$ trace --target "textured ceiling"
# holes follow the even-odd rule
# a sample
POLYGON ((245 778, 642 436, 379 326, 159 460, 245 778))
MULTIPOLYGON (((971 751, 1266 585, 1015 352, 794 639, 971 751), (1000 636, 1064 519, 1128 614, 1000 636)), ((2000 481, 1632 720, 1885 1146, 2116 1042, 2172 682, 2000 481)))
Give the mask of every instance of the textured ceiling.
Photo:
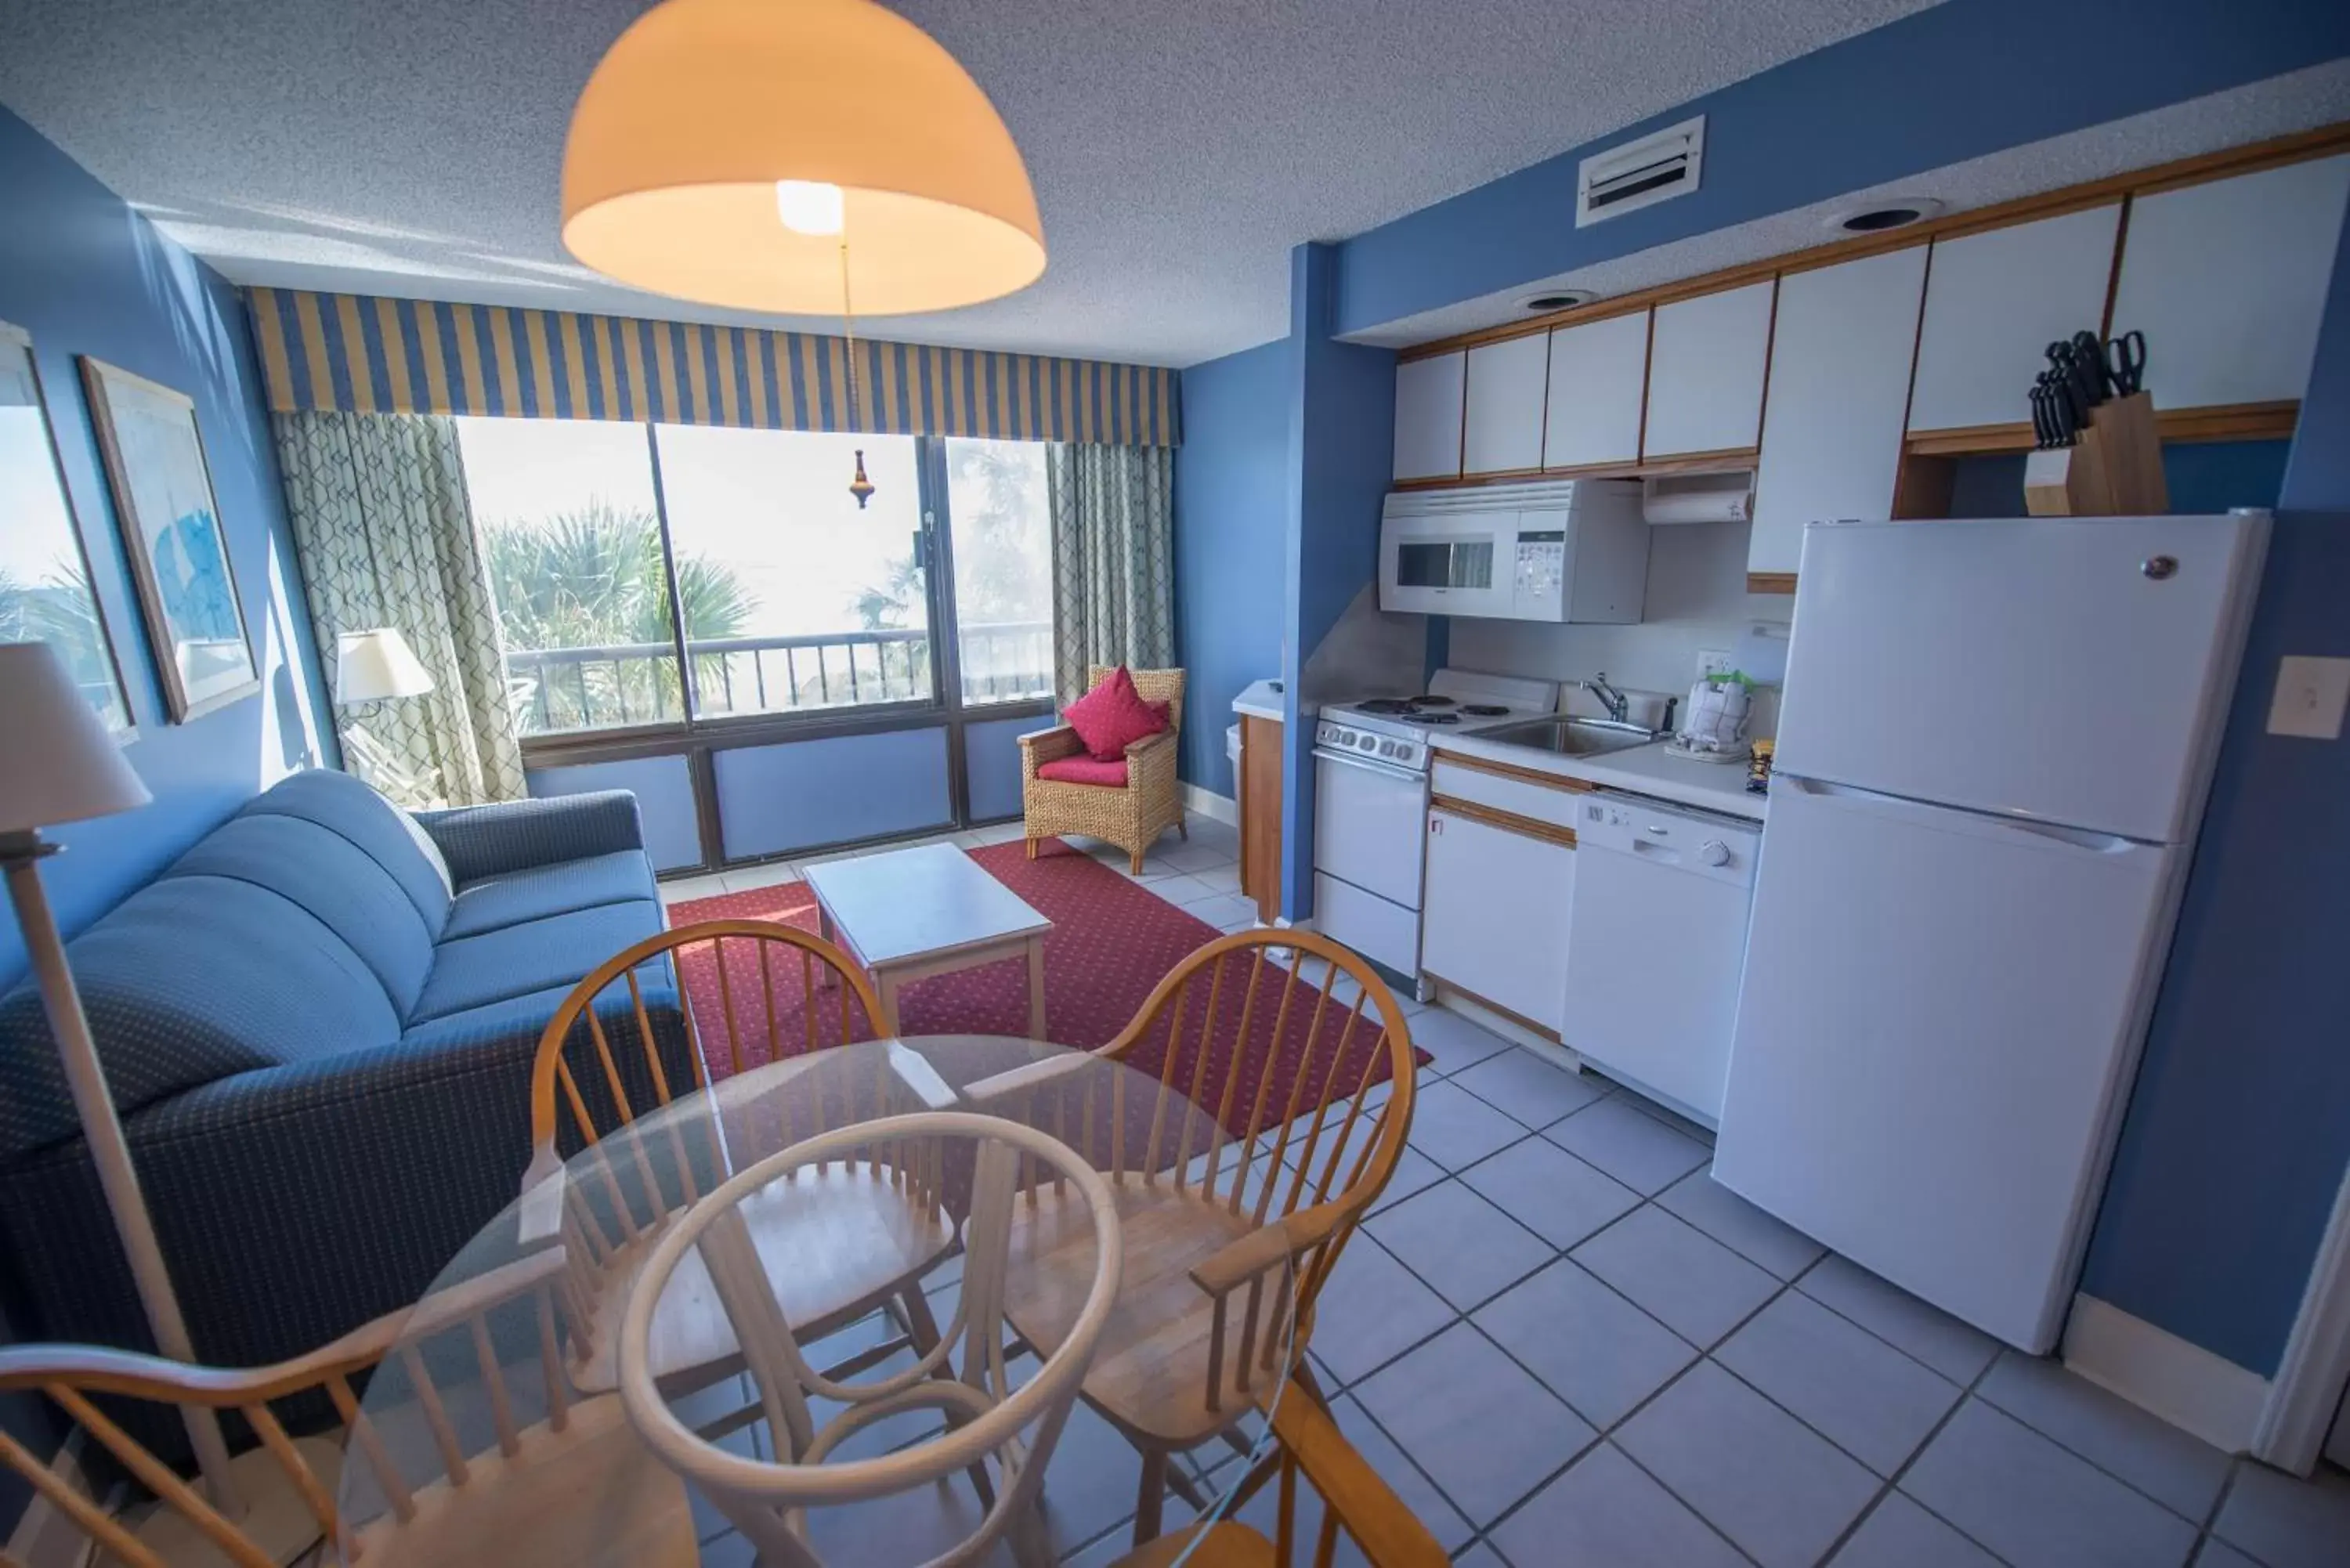
POLYGON ((1729 228, 1718 229, 1349 335, 1356 340, 1399 348, 1499 325, 1528 315, 1523 300, 1564 288, 1587 289, 1604 297, 1666 284, 1847 237, 1832 226, 1834 218, 1896 194, 1938 199, 1948 212, 1960 212, 2350 119, 2350 59, 2337 61, 1921 174, 1729 228))
MULTIPOLYGON (((1284 335, 1289 246, 1350 235, 1931 3, 1928 0, 896 0, 965 63, 998 105, 1028 159, 1045 224, 1051 263, 1042 282, 1005 301, 873 328, 941 343, 1189 364, 1284 335)), ((636 0, 0 0, 0 99, 234 281, 743 322, 758 317, 691 310, 603 282, 573 265, 558 244, 556 202, 562 139, 571 103, 602 50, 644 6, 636 0)))

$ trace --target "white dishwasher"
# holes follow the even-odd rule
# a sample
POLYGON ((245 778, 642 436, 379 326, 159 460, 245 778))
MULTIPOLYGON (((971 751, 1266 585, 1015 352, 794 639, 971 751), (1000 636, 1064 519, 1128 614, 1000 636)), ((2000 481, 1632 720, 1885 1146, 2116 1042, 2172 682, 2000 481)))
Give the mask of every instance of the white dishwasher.
POLYGON ((1727 1074, 1761 826, 1742 819, 1603 792, 1584 802, 1575 822, 1578 863, 1565 966, 1565 1044, 1607 1075, 1710 1127, 1718 1127, 1727 1074))

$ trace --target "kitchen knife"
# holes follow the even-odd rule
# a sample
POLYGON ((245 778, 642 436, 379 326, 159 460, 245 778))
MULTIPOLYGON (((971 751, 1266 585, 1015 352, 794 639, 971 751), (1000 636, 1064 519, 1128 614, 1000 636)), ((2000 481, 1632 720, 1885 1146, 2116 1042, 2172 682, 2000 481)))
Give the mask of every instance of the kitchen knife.
POLYGON ((2103 343, 2095 332, 2084 330, 2077 333, 2072 340, 2074 362, 2079 372, 2089 407, 2095 408, 2116 391, 2108 369, 2103 343))

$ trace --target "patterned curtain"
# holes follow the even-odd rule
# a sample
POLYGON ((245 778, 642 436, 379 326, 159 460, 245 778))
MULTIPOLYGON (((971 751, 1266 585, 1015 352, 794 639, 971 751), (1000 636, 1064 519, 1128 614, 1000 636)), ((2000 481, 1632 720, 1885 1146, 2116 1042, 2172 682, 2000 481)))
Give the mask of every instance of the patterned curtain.
POLYGON ((1173 660, 1172 603, 1173 451, 1170 448, 1086 443, 1055 443, 1046 465, 1052 517, 1055 688, 1065 702, 1083 694, 1091 664, 1163 668, 1173 660))
POLYGON ((497 619, 469 505, 454 421, 439 416, 300 411, 273 415, 289 513, 317 643, 333 685, 338 635, 389 626, 400 631, 434 681, 434 691, 421 696, 336 707, 338 732, 354 772, 406 806, 463 805, 523 798, 525 789, 515 714, 506 683, 497 619))

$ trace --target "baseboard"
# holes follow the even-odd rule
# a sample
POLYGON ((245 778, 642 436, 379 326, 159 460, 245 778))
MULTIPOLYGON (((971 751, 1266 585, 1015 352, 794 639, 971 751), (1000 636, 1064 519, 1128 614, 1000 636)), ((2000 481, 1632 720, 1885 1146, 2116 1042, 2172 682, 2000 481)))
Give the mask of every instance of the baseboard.
POLYGON ((2270 1390, 2270 1380, 2094 1296, 2076 1294, 2061 1348, 2061 1357, 2069 1369, 2229 1453, 2250 1452, 2270 1390))
POLYGON ((1233 797, 1215 794, 1201 786, 1186 783, 1182 786, 1185 809, 1189 812, 1211 818, 1236 827, 1240 825, 1237 803, 1233 797))
MULTIPOLYGON (((25 1568, 82 1568, 95 1557, 94 1544, 78 1525, 40 1493, 35 1492, 0 1552, 25 1568)), ((83 1433, 78 1428, 72 1432, 48 1465, 51 1473, 82 1498, 95 1500, 89 1476, 82 1462, 83 1433)))

